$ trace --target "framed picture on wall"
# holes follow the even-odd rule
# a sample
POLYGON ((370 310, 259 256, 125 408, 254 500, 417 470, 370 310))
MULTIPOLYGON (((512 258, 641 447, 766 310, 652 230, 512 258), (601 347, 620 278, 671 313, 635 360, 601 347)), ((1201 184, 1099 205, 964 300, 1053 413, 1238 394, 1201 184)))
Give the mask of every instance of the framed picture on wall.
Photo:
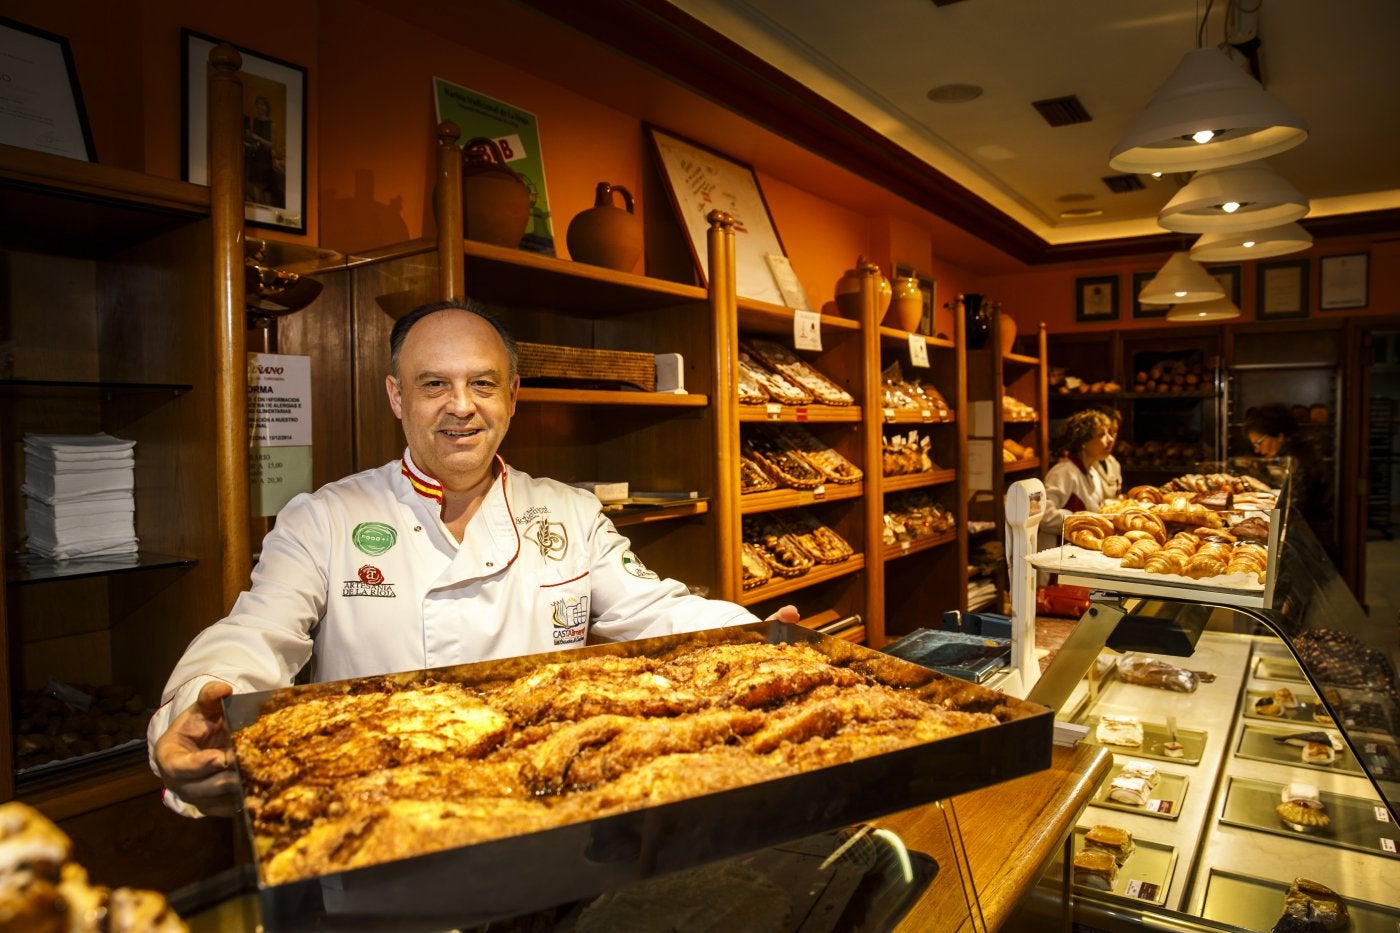
POLYGON ((766 256, 786 256, 753 168, 700 144, 648 124, 643 129, 686 236, 703 286, 708 282, 708 214, 715 209, 728 213, 734 220, 736 292, 739 296, 781 305, 784 300, 766 256))
POLYGON ((1319 261, 1320 293, 1319 307, 1326 310, 1366 307, 1368 303, 1368 253, 1322 257, 1319 261))
POLYGON ((1171 305, 1144 305, 1137 299, 1144 287, 1154 278, 1157 273, 1153 271, 1142 271, 1132 273, 1131 279, 1132 297, 1132 315, 1134 319, 1164 319, 1171 308, 1171 305))
MULTIPOLYGON (((306 70, 299 66, 235 46, 242 58, 243 132, 245 219, 248 225, 305 234, 306 228, 305 206, 306 70)), ((207 105, 209 52, 223 41, 185 28, 182 32, 183 173, 186 180, 198 184, 208 184, 208 122, 207 105)))
POLYGON ((1097 277, 1081 277, 1076 279, 1076 321, 1081 322, 1112 321, 1119 319, 1118 294, 1118 276, 1099 276, 1097 277))
POLYGON ((89 162, 96 159, 89 125, 69 43, 67 38, 0 16, 0 74, 5 90, 0 96, 0 143, 89 162))
POLYGON ((1308 314, 1307 302, 1308 288, 1308 260, 1271 261, 1257 264, 1257 300, 1256 317, 1260 320, 1277 320, 1306 318, 1308 314))
POLYGON ((1242 266, 1237 265, 1209 266, 1205 267, 1207 272, 1221 284, 1225 291, 1225 296, 1239 308, 1241 301, 1241 284, 1242 266))

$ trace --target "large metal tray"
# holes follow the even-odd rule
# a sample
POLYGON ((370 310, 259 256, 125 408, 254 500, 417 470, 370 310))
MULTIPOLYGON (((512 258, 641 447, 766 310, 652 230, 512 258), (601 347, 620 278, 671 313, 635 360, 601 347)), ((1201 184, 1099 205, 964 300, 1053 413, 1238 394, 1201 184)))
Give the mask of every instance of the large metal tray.
POLYGON ((1229 776, 1219 822, 1284 836, 1367 852, 1378 855, 1395 857, 1400 846, 1400 830, 1390 821, 1388 813, 1381 802, 1320 790, 1319 797, 1330 820, 1326 827, 1303 829, 1284 822, 1275 810, 1284 788, 1280 784, 1229 776))
MULTIPOLYGON (((828 768, 569 825, 281 885, 267 885, 259 875, 260 911, 265 930, 439 930, 472 926, 591 896, 651 877, 746 853, 952 796, 1047 768, 1051 758, 1053 712, 1043 706, 1005 697, 978 685, 957 681, 960 692, 971 697, 998 697, 1016 716, 999 725, 828 768)), ((767 622, 725 629, 395 675, 406 686, 429 677, 474 682, 524 674, 543 664, 601 654, 640 656, 662 653, 688 641, 723 644, 758 636, 768 643, 807 642, 835 657, 855 656, 878 662, 922 685, 950 677, 798 626, 767 622)), ((310 686, 229 697, 224 709, 231 732, 252 724, 270 700, 282 700, 290 693, 345 689, 343 684, 310 686)))
MULTIPOLYGON (((1289 885, 1277 881, 1254 877, 1212 867, 1207 878, 1202 914, 1205 919, 1247 930, 1266 930, 1271 928, 1284 912, 1284 904, 1289 885)), ((1347 928, 1348 933, 1393 933, 1400 925, 1400 910, 1393 906, 1384 906, 1344 896, 1352 922, 1347 928)))

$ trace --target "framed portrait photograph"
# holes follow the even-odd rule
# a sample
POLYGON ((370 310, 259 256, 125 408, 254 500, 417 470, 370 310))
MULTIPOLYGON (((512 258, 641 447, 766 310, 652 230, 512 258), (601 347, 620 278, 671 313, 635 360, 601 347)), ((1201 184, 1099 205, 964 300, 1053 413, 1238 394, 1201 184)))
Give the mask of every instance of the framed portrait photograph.
POLYGON ((1206 266, 1206 272, 1218 281, 1224 289, 1226 297, 1239 308, 1241 301, 1241 285, 1242 267, 1237 264, 1232 265, 1206 266))
POLYGON ((0 143, 89 162, 96 160, 90 129, 68 40, 64 37, 0 16, 0 75, 4 89, 0 96, 0 143))
MULTIPOLYGON (((245 220, 251 226, 306 233, 305 205, 306 165, 306 69, 229 43, 242 55, 244 174, 245 220)), ((209 52, 222 41, 184 28, 182 35, 183 170, 185 179, 195 184, 208 184, 208 127, 207 100, 209 52)))
POLYGON ((1132 297, 1132 315, 1134 319, 1164 319, 1171 309, 1171 305, 1144 305, 1137 299, 1144 287, 1158 274, 1153 271, 1140 271, 1132 273, 1131 279, 1132 297))
POLYGON ((1260 320, 1280 320, 1306 318, 1308 314, 1307 298, 1308 292, 1308 261, 1304 259, 1272 262, 1260 262, 1257 266, 1257 300, 1256 317, 1260 320))
POLYGON ((1081 277, 1076 279, 1076 321, 1081 322, 1112 321, 1119 319, 1118 294, 1118 276, 1099 276, 1097 277, 1081 277))
POLYGON ((647 123, 643 129, 686 237, 703 286, 708 284, 708 214, 714 210, 724 211, 734 217, 737 295, 782 306, 784 298, 766 256, 786 256, 753 168, 728 156, 647 123))
POLYGON ((1323 257, 1319 259, 1320 296, 1319 308, 1329 310, 1366 307, 1369 301, 1368 290, 1368 276, 1369 254, 1361 253, 1323 257))

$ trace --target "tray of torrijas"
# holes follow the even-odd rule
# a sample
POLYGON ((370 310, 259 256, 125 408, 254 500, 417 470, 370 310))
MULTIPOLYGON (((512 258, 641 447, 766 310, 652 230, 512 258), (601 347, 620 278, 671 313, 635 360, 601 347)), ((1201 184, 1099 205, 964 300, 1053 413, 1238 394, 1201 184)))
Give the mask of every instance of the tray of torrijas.
POLYGON ((767 622, 554 653, 238 695, 225 701, 258 878, 260 912, 265 929, 426 931, 478 926, 917 806, 1049 767, 1053 711, 800 626, 767 622))
POLYGON ((1106 501, 1097 512, 1075 512, 1064 518, 1060 544, 1032 554, 1027 560, 1039 570, 1060 574, 1061 582, 1139 595, 1209 595, 1212 600, 1241 606, 1265 606, 1272 599, 1273 577, 1269 570, 1279 552, 1283 523, 1275 506, 1275 490, 1246 492, 1264 485, 1251 477, 1225 473, 1186 476, 1160 487, 1138 485, 1121 497, 1106 501))

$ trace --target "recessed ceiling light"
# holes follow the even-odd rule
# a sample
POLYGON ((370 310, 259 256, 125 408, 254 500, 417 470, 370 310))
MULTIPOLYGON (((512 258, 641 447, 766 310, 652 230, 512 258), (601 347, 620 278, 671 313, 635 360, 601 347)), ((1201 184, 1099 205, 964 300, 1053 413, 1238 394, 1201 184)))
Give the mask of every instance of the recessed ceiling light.
POLYGON ((978 85, 953 83, 936 87, 929 91, 927 95, 930 100, 939 103, 952 104, 969 102, 981 96, 984 89, 978 85))
POLYGON ((1059 215, 1061 219, 1085 219, 1099 216, 1104 212, 1099 208, 1084 207, 1086 208, 1074 208, 1061 211, 1059 215))

